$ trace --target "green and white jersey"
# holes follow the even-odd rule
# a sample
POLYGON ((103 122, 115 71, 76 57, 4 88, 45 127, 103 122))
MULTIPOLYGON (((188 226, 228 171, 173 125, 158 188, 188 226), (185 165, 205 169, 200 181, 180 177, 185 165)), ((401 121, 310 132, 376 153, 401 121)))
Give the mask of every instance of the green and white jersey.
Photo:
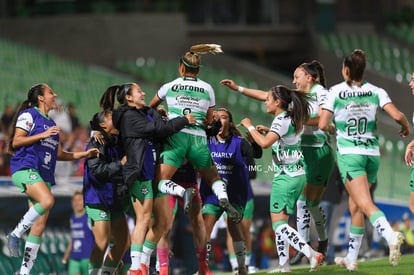
MULTIPOLYGON (((313 126, 305 125, 304 127, 304 131, 301 137, 301 141, 302 147, 322 147, 326 143, 327 137, 324 131, 320 130, 317 125, 313 126)), ((318 116, 319 107, 324 105, 326 101, 328 90, 319 84, 314 84, 309 92, 310 102, 310 119, 318 116)))
POLYGON ((275 175, 275 177, 279 175, 283 172, 288 175, 292 177, 305 174, 303 162, 303 156, 302 151, 300 147, 300 134, 295 134, 295 130, 292 124, 291 118, 287 116, 286 112, 282 112, 282 113, 276 116, 272 122, 270 130, 275 133, 279 136, 279 140, 275 142, 272 146, 272 159, 275 175))
POLYGON ((169 117, 170 119, 192 113, 195 117, 197 121, 196 125, 187 126, 180 131, 187 133, 200 136, 206 136, 204 127, 203 125, 208 109, 215 106, 215 96, 214 91, 210 84, 197 78, 185 77, 181 77, 165 84, 158 90, 157 95, 161 100, 165 100, 168 107, 169 117))
POLYGON ((377 137, 375 136, 376 128, 376 114, 378 107, 383 108, 386 104, 391 103, 391 99, 385 90, 366 82, 360 87, 355 85, 349 86, 345 81, 332 87, 328 96, 326 103, 323 108, 332 112, 334 122, 336 127, 337 143, 337 148, 340 154, 354 154, 379 156, 380 154, 377 137))

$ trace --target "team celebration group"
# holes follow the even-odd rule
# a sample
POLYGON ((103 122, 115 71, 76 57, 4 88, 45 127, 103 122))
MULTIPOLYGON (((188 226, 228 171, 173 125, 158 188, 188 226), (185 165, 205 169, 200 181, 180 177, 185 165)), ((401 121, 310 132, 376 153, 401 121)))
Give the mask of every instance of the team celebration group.
MULTIPOLYGON (((73 196, 87 213, 84 221, 73 219, 72 225, 77 222, 92 229, 94 242, 90 250, 77 248, 79 258, 71 257, 69 261, 69 274, 149 274, 151 254, 156 250, 159 274, 169 275, 169 238, 177 205, 182 207, 193 228, 193 236, 199 275, 213 274, 209 267, 210 237, 216 222, 224 213, 231 242, 230 260, 235 274, 248 274, 251 253, 250 224, 253 214, 253 191, 249 180, 255 176, 249 168, 262 154, 262 148, 271 148, 274 175, 271 186, 269 211, 276 244, 279 266, 271 272, 291 272, 289 254, 290 246, 298 251, 295 257, 308 257, 311 271, 318 271, 325 259, 328 243, 325 216, 319 205, 333 168, 336 164, 349 197, 349 209, 352 221, 349 231, 349 248, 346 257, 335 257, 335 263, 351 271, 357 270, 357 258, 364 234, 366 217, 389 246, 389 263, 394 266, 398 265, 403 235, 393 230, 385 215, 373 202, 370 191, 371 184, 375 183, 380 161, 379 143, 375 135, 377 109, 382 108, 400 127, 399 135, 406 138, 410 133, 409 123, 405 115, 396 108, 385 90, 364 80, 366 58, 363 50, 355 50, 343 59, 342 68, 343 82, 328 88, 326 84, 323 65, 316 60, 300 64, 293 73, 294 90, 280 84, 265 91, 241 86, 230 79, 221 80, 221 84, 247 97, 264 102, 268 114, 274 117, 270 126, 261 125, 249 118, 243 118, 239 124, 234 121, 230 110, 216 106, 214 90, 211 85, 198 77, 201 55, 207 53, 222 53, 221 46, 214 44, 193 45, 179 60, 179 77, 161 86, 147 106, 144 92, 136 82, 109 86, 99 101, 100 110, 90 119, 91 138, 84 152, 66 152, 59 142, 59 128, 47 113, 56 107, 56 93, 45 83, 37 84, 30 88, 14 119, 9 148, 12 154, 11 167, 13 183, 28 197, 29 208, 13 230, 8 235, 8 248, 11 256, 20 257, 22 237, 28 230, 21 267, 17 274, 28 275, 35 262, 49 213, 55 202, 51 189, 55 182, 55 165, 58 160, 68 161, 85 158, 83 191, 73 196), (315 226, 318 238, 318 244, 311 247, 309 230, 311 221, 315 226), (289 225, 288 218, 296 213, 296 228, 289 225), (127 215, 133 217, 133 230, 128 229, 127 215), (329 134, 336 139, 336 145, 329 143, 329 134), (247 134, 244 138, 239 127, 247 134)), ((414 141, 408 144, 405 156, 407 165, 412 165, 414 141)), ((414 210, 414 196, 411 197, 409 209, 414 210)), ((71 238, 85 238, 84 234, 80 234, 71 238)), ((414 89, 413 79, 409 85, 414 89)), ((409 190, 414 194, 414 186, 409 190)))

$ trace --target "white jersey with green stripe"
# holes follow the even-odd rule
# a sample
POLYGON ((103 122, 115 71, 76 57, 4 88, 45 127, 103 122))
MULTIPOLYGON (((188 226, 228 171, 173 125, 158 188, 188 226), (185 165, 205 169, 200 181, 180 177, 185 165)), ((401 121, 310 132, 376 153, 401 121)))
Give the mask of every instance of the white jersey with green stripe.
POLYGON ((332 86, 329 92, 327 100, 323 108, 332 112, 334 122, 336 127, 337 143, 337 148, 340 154, 350 154, 369 155, 380 156, 378 141, 376 135, 376 114, 378 107, 382 108, 387 104, 392 102, 389 96, 385 90, 369 83, 365 82, 360 87, 355 85, 350 86, 345 82, 332 86))
MULTIPOLYGON (((322 147, 326 143, 327 139, 325 132, 319 129, 317 125, 314 126, 306 125, 304 127, 304 131, 301 137, 301 141, 302 147, 322 147)), ((328 94, 328 90, 319 84, 314 84, 309 92, 310 102, 309 100, 310 106, 310 119, 318 116, 319 107, 324 105, 328 94)))
POLYGON ((157 95, 161 100, 165 100, 167 105, 170 119, 191 113, 195 116, 197 122, 196 125, 187 126, 180 131, 200 136, 206 136, 204 127, 203 125, 208 109, 215 106, 215 95, 212 86, 206 82, 198 78, 186 77, 180 77, 170 82, 165 84, 158 90, 157 95))
POLYGON ((283 112, 276 116, 272 122, 270 130, 278 135, 279 139, 272 146, 272 159, 275 175, 276 177, 283 172, 290 176, 296 176, 306 174, 303 165, 303 156, 302 152, 300 148, 300 133, 295 135, 295 130, 292 124, 291 118, 285 113, 287 112, 283 112))

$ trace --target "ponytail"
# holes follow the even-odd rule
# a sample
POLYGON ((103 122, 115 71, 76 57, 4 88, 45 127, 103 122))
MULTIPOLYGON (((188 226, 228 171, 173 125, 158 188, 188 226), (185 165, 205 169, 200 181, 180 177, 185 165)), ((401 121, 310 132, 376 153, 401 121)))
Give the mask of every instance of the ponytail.
POLYGON ((290 89, 283 85, 279 85, 271 88, 271 93, 274 100, 280 99, 281 103, 281 108, 287 111, 288 116, 290 116, 292 120, 292 123, 295 129, 295 133, 298 134, 302 129, 304 124, 309 118, 309 111, 310 107, 308 94, 302 92, 298 92, 290 89))

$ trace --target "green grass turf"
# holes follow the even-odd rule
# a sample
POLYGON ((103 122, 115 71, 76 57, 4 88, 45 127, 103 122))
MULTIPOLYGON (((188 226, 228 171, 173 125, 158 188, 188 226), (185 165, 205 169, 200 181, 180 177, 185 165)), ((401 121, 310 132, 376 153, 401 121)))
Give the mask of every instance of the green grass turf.
MULTIPOLYGON (((390 265, 387 258, 380 258, 362 262, 358 262, 358 269, 356 273, 362 275, 368 274, 379 275, 409 275, 414 274, 414 255, 404 255, 401 259, 398 266, 394 267, 390 265)), ((321 266, 318 274, 349 274, 351 273, 349 271, 342 267, 334 265, 330 265, 328 266, 321 266)), ((309 266, 302 265, 300 266, 292 266, 292 270, 291 274, 309 274, 309 266)), ((262 270, 259 272, 255 273, 255 275, 273 274, 274 273, 268 273, 269 271, 274 269, 276 267, 273 267, 268 270, 262 270)), ((228 275, 233 274, 230 272, 222 273, 218 272, 214 272, 215 275, 228 275)))

